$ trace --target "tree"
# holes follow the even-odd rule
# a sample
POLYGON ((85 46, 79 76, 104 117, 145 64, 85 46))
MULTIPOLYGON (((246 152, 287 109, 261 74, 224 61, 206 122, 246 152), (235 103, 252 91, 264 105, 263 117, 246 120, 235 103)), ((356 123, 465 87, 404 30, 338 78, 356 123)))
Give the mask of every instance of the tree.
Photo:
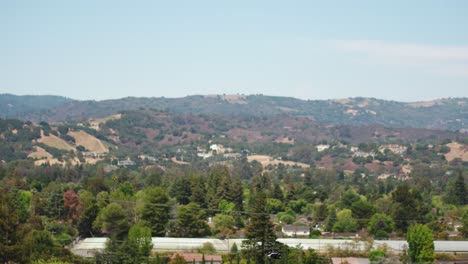
POLYGON ((359 228, 362 228, 366 226, 368 222, 368 219, 374 214, 376 210, 374 206, 370 203, 364 199, 360 199, 360 200, 353 203, 351 207, 352 212, 352 216, 358 221, 359 228))
POLYGON ((153 188, 146 188, 143 200, 144 201, 144 205, 139 213, 142 223, 147 227, 151 228, 153 236, 164 236, 166 232, 166 228, 169 220, 169 213, 170 209, 169 204, 169 197, 165 190, 160 187, 153 188))
POLYGON ((409 228, 407 234, 406 238, 408 243, 408 253, 411 263, 434 263, 434 238, 431 230, 426 225, 416 224, 409 228))
POLYGON ((409 225, 418 221, 423 220, 423 216, 429 212, 429 209, 424 203, 420 192, 415 189, 410 188, 407 184, 403 184, 398 186, 392 194, 393 205, 391 210, 393 219, 395 220, 395 224, 396 228, 405 233, 409 225))
POLYGON ((122 245, 120 250, 123 254, 121 260, 125 263, 147 263, 152 247, 151 236, 151 232, 150 228, 138 225, 133 225, 130 229, 127 237, 122 245))
POLYGON ((333 206, 329 208, 329 213, 326 219, 325 220, 325 229, 328 231, 332 231, 335 224, 337 220, 337 216, 335 207, 333 206))
POLYGON ((333 226, 333 232, 354 232, 357 230, 358 224, 357 226, 357 221, 352 217, 352 213, 350 209, 346 209, 339 211, 337 214, 337 220, 335 224, 333 226))
POLYGON ((81 213, 82 209, 82 205, 80 202, 79 196, 73 190, 69 189, 63 194, 64 204, 64 208, 66 211, 67 218, 72 220, 75 224, 78 219, 80 213, 81 213))
POLYGON ((178 178, 174 181, 170 190, 170 194, 171 196, 176 198, 177 202, 184 205, 189 203, 192 194, 191 183, 187 177, 182 176, 178 178))
POLYGON ((229 215, 223 214, 216 214, 213 219, 214 223, 214 230, 216 234, 220 237, 224 238, 234 234, 235 230, 235 221, 233 217, 229 215))
POLYGON ((118 238, 123 238, 127 232, 129 227, 128 221, 123 209, 118 203, 112 202, 106 206, 103 210, 101 210, 94 224, 95 227, 103 232, 108 233, 118 238))
POLYGON ((54 243, 53 239, 49 232, 45 231, 34 230, 28 234, 28 235, 25 239, 25 251, 29 254, 31 259, 48 259, 55 255, 58 250, 58 248, 54 243))
POLYGON ((177 219, 172 224, 170 228, 171 235, 178 237, 202 237, 210 234, 210 229, 206 222, 206 215, 205 211, 201 209, 199 205, 195 203, 190 203, 186 205, 179 206, 177 213, 177 219))
POLYGON ((343 195, 341 199, 341 202, 344 208, 351 208, 351 207, 353 203, 358 201, 361 199, 359 195, 355 192, 353 190, 349 189, 343 195))
POLYGON ((377 213, 371 217, 371 218, 368 225, 368 231, 372 234, 377 238, 388 238, 388 235, 393 231, 394 227, 394 223, 391 217, 385 214, 377 213))
POLYGON ((147 227, 135 225, 130 228, 127 236, 125 238, 118 238, 115 236, 111 236, 107 242, 104 251, 96 253, 95 258, 96 263, 100 264, 115 263, 127 264, 140 263, 148 263, 148 258, 152 249, 151 238, 151 230, 147 227), (119 241, 123 239, 123 242, 119 241))
POLYGON ((281 250, 282 244, 276 241, 277 238, 273 230, 273 225, 270 220, 270 216, 266 211, 266 196, 264 192, 259 191, 254 197, 253 204, 250 215, 249 214, 250 219, 246 227, 245 236, 247 239, 242 242, 243 252, 250 256, 255 257, 256 263, 261 264, 265 263, 265 257, 268 252, 274 250, 281 250))
POLYGON ((454 182, 450 182, 447 186, 446 195, 445 193, 444 200, 448 203, 450 203, 456 205, 463 205, 468 204, 468 191, 465 184, 465 180, 463 176, 461 171, 460 171, 457 178, 454 182))
POLYGON ((82 206, 82 212, 79 217, 78 222, 78 230, 80 235, 85 237, 88 236, 93 235, 93 224, 98 214, 99 208, 97 207, 96 200, 93 194, 89 191, 86 190, 79 193, 79 199, 82 206))
POLYGON ((21 238, 18 233, 18 230, 20 226, 19 219, 18 215, 15 209, 14 201, 11 196, 4 190, 0 190, 0 263, 7 263, 8 261, 17 262, 23 262, 21 258, 21 254, 17 253, 21 251, 21 246, 19 242, 21 238))
POLYGON ((468 211, 467 209, 463 215, 462 220, 462 225, 459 229, 459 230, 465 238, 468 238, 468 211))

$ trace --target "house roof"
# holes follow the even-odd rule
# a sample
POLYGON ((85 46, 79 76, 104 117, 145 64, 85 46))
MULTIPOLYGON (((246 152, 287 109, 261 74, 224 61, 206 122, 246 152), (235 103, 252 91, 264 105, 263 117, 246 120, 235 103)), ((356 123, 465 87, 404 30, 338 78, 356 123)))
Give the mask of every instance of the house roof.
POLYGON ((310 231, 310 227, 308 226, 300 226, 286 225, 282 227, 282 231, 285 232, 308 232, 310 231))
MULTIPOLYGON (((188 262, 194 261, 199 262, 201 262, 203 258, 203 254, 197 253, 178 253, 171 256, 171 259, 174 258, 177 254, 181 256, 188 262)), ((205 261, 209 262, 210 261, 222 262, 222 256, 220 255, 204 255, 205 261)))
POLYGON ((344 263, 353 264, 368 264, 370 263, 369 259, 365 258, 359 258, 349 257, 345 258, 339 257, 333 257, 332 259, 332 263, 335 264, 340 264, 344 263))

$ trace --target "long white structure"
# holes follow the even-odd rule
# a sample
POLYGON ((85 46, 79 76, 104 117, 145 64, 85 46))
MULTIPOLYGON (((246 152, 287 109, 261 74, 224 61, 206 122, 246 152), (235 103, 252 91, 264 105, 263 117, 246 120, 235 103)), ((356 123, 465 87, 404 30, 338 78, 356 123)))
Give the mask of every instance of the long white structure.
MULTIPOLYGON (((183 251, 190 252, 202 247, 204 243, 211 243, 219 253, 228 252, 235 242, 240 249, 243 239, 224 239, 224 240, 212 238, 183 238, 161 237, 152 237, 153 251, 183 251)), ((364 250, 368 247, 365 242, 353 240, 321 239, 309 239, 285 238, 283 239, 278 239, 278 241, 290 247, 300 247, 304 249, 313 249, 322 252, 326 251, 330 247, 345 249, 350 248, 358 250, 364 250)), ((86 238, 76 243, 70 250, 74 253, 86 257, 92 257, 96 252, 104 249, 107 237, 95 237, 93 238, 86 238)), ((434 241, 435 252, 445 252, 468 253, 468 241, 434 241)), ((403 240, 375 240, 373 244, 374 249, 380 246, 386 245, 389 250, 395 253, 399 253, 407 247, 407 243, 403 240)))

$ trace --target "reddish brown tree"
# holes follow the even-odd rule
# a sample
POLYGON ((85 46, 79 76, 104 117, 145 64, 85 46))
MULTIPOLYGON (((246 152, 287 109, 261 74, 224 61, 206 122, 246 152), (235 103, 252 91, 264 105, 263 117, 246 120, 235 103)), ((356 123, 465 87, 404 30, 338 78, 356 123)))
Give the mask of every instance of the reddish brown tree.
POLYGON ((70 189, 63 194, 64 202, 64 207, 67 213, 68 220, 69 219, 71 219, 75 223, 78 219, 83 207, 79 199, 79 195, 72 190, 70 189))

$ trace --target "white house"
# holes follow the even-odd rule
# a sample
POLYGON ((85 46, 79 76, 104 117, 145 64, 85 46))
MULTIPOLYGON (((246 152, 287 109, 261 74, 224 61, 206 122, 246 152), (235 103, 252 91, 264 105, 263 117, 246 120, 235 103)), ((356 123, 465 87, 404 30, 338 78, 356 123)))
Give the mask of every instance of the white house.
POLYGON ((217 144, 213 144, 210 146, 210 150, 218 152, 219 150, 219 146, 217 144))
POLYGON ((330 145, 326 144, 321 144, 316 146, 318 152, 321 152, 325 150, 330 148, 330 145))
POLYGON ((284 235, 292 237, 300 236, 301 237, 308 237, 310 233, 310 227, 308 226, 300 226, 286 225, 282 227, 282 231, 284 235))

